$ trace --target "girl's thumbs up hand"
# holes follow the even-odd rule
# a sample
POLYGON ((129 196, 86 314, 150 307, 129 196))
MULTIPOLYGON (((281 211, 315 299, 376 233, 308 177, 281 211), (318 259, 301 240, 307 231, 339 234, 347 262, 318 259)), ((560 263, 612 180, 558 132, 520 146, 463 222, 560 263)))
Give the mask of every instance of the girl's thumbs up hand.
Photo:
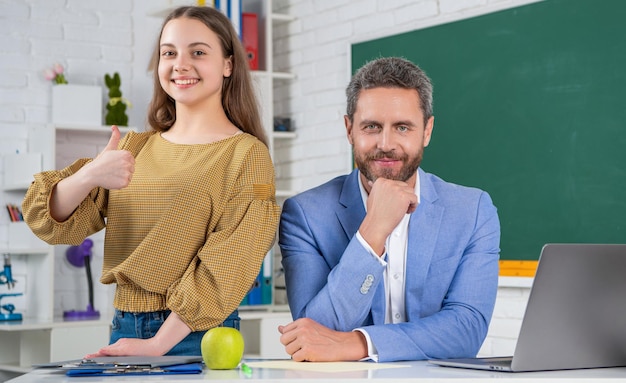
POLYGON ((89 175, 88 178, 95 187, 102 187, 108 189, 121 189, 129 185, 135 169, 135 160, 132 154, 126 150, 118 150, 118 145, 121 138, 121 134, 118 127, 113 125, 110 139, 106 146, 93 161, 83 167, 83 170, 89 175))

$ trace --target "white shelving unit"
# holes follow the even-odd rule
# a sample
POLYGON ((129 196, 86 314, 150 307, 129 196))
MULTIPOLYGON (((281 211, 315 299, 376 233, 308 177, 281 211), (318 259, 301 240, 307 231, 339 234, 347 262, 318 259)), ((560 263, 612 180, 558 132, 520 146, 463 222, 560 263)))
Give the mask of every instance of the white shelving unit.
MULTIPOLYGON (((270 153, 275 162, 279 160, 275 149, 279 141, 290 140, 296 138, 296 132, 291 131, 287 132, 273 131, 275 114, 274 107, 274 89, 277 82, 290 81, 295 79, 295 75, 291 73, 275 71, 273 58, 274 44, 273 29, 275 25, 295 20, 294 16, 274 12, 272 0, 242 0, 242 7, 243 11, 257 14, 259 29, 258 35, 259 39, 259 70, 252 72, 257 88, 262 111, 262 120, 268 136, 270 153)), ((281 187, 280 174, 277 173, 277 189, 276 194, 278 198, 284 198, 294 195, 295 191, 288 188, 281 187)))
MULTIPOLYGON (((274 12, 273 0, 242 0, 242 6, 243 12, 257 13, 259 45, 258 50, 259 70, 251 72, 256 85, 257 94, 261 107, 261 117, 268 137, 270 153, 275 162, 282 160, 277 157, 276 147, 280 141, 295 139, 296 132, 282 132, 274 131, 274 89, 277 82, 294 80, 295 76, 290 73, 274 71, 273 54, 274 41, 273 36, 273 29, 276 24, 294 21, 294 16, 274 12)), ((250 357, 256 356, 264 358, 290 358, 279 340, 278 325, 290 323, 291 319, 284 292, 280 294, 281 298, 277 300, 276 280, 280 270, 280 250, 276 244, 272 252, 273 256, 272 263, 274 288, 272 292, 272 304, 264 307, 249 307, 243 306, 240 312, 241 320, 241 331, 246 341, 245 354, 250 357)), ((293 190, 281 187, 280 175, 277 171, 277 185, 276 196, 279 201, 295 194, 293 190)))
MULTIPOLYGON (((0 294, 10 294, 19 293, 24 295, 7 297, 2 300, 3 305, 9 303, 15 305, 15 313, 21 313, 23 317, 44 321, 52 321, 53 313, 53 291, 52 286, 53 280, 50 276, 50 271, 54 269, 54 258, 53 247, 38 239, 30 230, 25 222, 8 222, 7 246, 1 249, 2 258, 7 255, 10 259, 13 278, 16 282, 14 287, 9 290, 6 284, 0 285, 0 294)), ((30 183, 32 174, 41 171, 41 153, 24 153, 3 156, 3 196, 6 204, 10 203, 21 208, 21 201, 30 183)), ((3 324, 12 323, 12 321, 0 321, 0 329, 3 324)))
MULTIPOLYGON (((281 132, 273 130, 275 113, 274 108, 274 89, 277 82, 292 81, 296 77, 291 73, 274 71, 273 50, 274 44, 273 29, 276 25, 293 21, 294 17, 290 15, 278 13, 274 11, 272 0, 242 0, 242 6, 243 12, 255 13, 257 16, 259 29, 258 33, 259 41, 258 53, 259 69, 252 72, 261 106, 262 120, 268 137, 270 153, 275 163, 285 159, 278 158, 276 148, 281 141, 290 140, 296 138, 296 132, 281 132)), ((273 288, 272 305, 265 310, 272 312, 288 311, 285 293, 273 288)), ((284 187, 280 179, 280 173, 277 168, 277 186, 276 197, 280 201, 295 194, 295 191, 284 187)), ((280 270, 280 251, 277 245, 273 249, 274 256, 272 260, 274 281, 274 286, 280 270)))
MULTIPOLYGON (((15 293, 22 293, 21 296, 3 298, 2 304, 14 304, 16 313, 22 314, 23 319, 19 321, 0 321, 0 378, 9 377, 27 372, 32 369, 32 364, 80 358, 108 343, 110 319, 103 317, 99 320, 77 321, 65 321, 54 313, 55 305, 54 283, 56 267, 55 262, 55 248, 37 238, 24 222, 8 222, 7 245, 0 249, 1 254, 10 256, 13 277, 16 281, 14 289, 7 290, 5 285, 0 285, 0 294, 15 293)), ((29 133, 29 147, 34 150, 28 153, 7 155, 3 156, 3 175, 2 190, 5 203, 10 203, 20 206, 33 174, 52 167, 47 161, 54 157, 56 128, 48 127, 42 131, 29 133)))
MULTIPOLYGON (((275 24, 293 21, 293 16, 273 12, 272 0, 242 0, 243 11, 257 14, 259 29, 259 70, 252 72, 257 91, 257 96, 261 106, 261 117, 268 137, 270 154, 276 163, 278 161, 276 147, 281 140, 290 140, 296 137, 296 132, 279 132, 273 130, 274 122, 274 89, 276 81, 289 81, 295 78, 294 74, 274 71, 273 60, 273 28, 275 24)), ((276 288, 280 273, 280 250, 276 244, 272 251, 273 286, 272 297, 272 304, 259 306, 242 306, 240 310, 241 322, 241 331, 246 341, 245 351, 246 357, 276 358, 290 358, 279 341, 278 325, 290 323, 291 318, 284 291, 276 288)), ((280 187, 280 175, 277 170, 277 183, 276 197, 280 201, 295 194, 293 190, 280 187)))
POLYGON ((278 332, 278 326, 291 322, 291 316, 289 312, 250 312, 245 311, 240 312, 241 322, 240 329, 245 341, 245 347, 244 354, 246 358, 286 359, 290 358, 284 347, 280 342, 280 335, 278 332))

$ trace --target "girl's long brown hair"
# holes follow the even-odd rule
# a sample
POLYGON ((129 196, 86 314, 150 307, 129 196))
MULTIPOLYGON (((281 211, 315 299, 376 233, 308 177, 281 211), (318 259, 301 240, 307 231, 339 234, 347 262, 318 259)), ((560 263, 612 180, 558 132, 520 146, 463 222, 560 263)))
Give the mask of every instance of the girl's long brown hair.
POLYGON ((230 20, 219 11, 211 7, 203 6, 184 6, 177 8, 168 15, 163 23, 151 61, 150 66, 154 73, 153 96, 149 106, 148 115, 148 121, 153 130, 160 131, 166 131, 176 122, 176 111, 175 102, 161 87, 158 74, 158 65, 160 58, 160 39, 164 26, 171 20, 179 18, 189 18, 198 20, 202 22, 217 35, 221 43, 224 58, 232 57, 232 72, 230 77, 224 78, 222 89, 222 105, 229 120, 242 131, 253 135, 267 146, 268 144, 265 132, 260 119, 260 114, 244 49, 230 20))

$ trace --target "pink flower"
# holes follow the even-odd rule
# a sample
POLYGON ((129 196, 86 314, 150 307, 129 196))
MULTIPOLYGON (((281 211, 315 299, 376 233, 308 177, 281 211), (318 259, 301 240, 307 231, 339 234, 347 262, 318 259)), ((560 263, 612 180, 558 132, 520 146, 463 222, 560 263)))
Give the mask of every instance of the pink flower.
POLYGON ((45 68, 43 72, 45 80, 51 81, 55 79, 56 75, 55 71, 49 68, 45 68))
POLYGON ((67 81, 64 75, 64 69, 62 65, 58 63, 55 63, 52 68, 48 68, 44 69, 43 73, 46 80, 51 81, 56 84, 67 84, 67 81))
POLYGON ((62 65, 59 63, 55 63, 53 67, 54 72, 57 74, 62 74, 64 73, 64 69, 62 65))

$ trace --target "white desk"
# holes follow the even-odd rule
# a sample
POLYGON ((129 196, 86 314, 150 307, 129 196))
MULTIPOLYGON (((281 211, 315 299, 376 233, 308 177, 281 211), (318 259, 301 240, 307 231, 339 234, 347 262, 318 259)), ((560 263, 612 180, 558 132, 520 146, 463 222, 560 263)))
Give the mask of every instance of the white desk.
POLYGON ((249 382, 292 381, 311 383, 341 382, 348 381, 352 383, 378 381, 387 383, 398 382, 405 383, 409 382, 462 383, 481 383, 489 379, 497 379, 508 382, 516 383, 533 381, 531 383, 565 382, 573 380, 577 383, 597 383, 600 379, 613 382, 626 382, 626 367, 620 368, 614 368, 521 373, 514 373, 482 371, 441 367, 432 365, 424 361, 417 362, 396 362, 409 367, 343 372, 326 372, 254 368, 251 375, 247 376, 239 370, 215 371, 206 369, 203 373, 195 375, 170 375, 156 376, 95 377, 86 378, 66 377, 63 373, 40 370, 36 370, 9 381, 6 383, 74 383, 97 382, 195 382, 208 380, 220 382, 230 382, 240 380, 249 382))

